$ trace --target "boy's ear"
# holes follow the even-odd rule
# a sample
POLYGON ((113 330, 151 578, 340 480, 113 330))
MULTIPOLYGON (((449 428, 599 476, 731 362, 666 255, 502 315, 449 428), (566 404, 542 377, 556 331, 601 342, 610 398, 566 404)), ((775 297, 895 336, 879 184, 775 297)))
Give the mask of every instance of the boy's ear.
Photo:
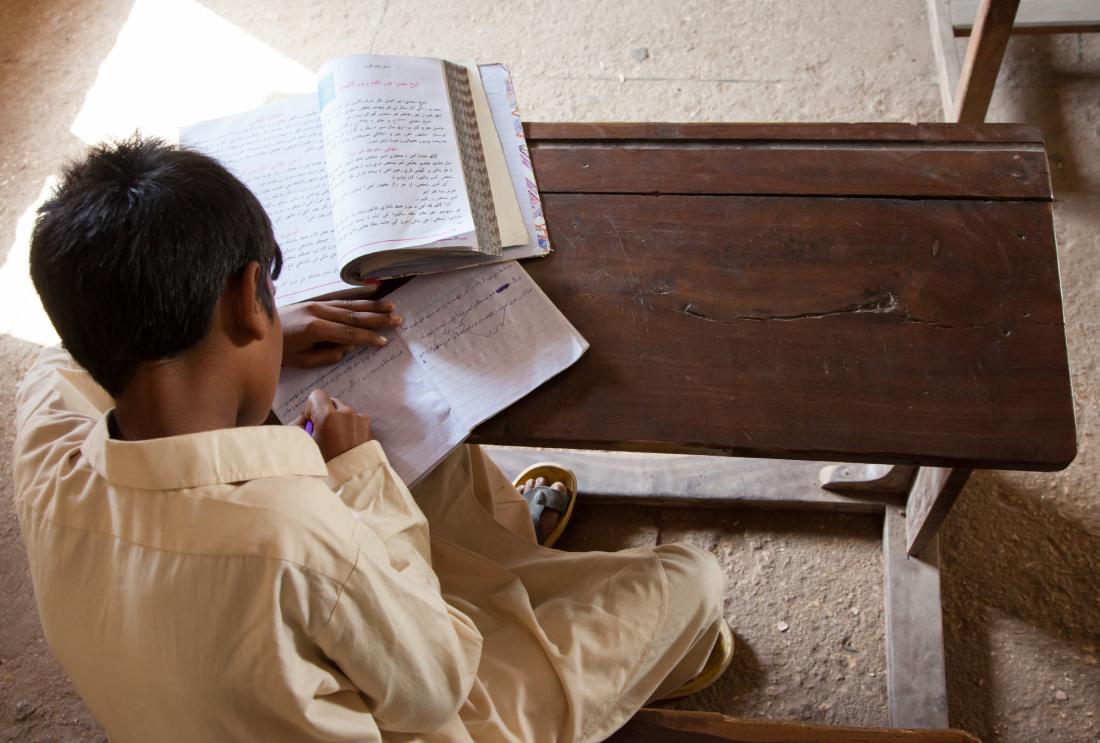
POLYGON ((272 319, 260 298, 260 284, 268 280, 267 274, 258 261, 250 261, 227 286, 222 298, 226 301, 230 333, 236 342, 242 345, 246 342, 263 340, 271 330, 272 319))

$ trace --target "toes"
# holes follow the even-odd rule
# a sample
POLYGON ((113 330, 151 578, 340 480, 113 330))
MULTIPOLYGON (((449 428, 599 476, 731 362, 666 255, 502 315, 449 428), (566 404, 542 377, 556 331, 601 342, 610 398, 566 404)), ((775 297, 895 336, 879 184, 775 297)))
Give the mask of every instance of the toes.
POLYGON ((524 493, 530 491, 534 486, 535 481, 532 479, 528 479, 524 485, 524 493))
POLYGON ((546 478, 544 477, 538 477, 535 481, 535 485, 536 487, 545 485, 546 483, 546 478))
POLYGON ((554 490, 561 492, 567 492, 567 488, 565 484, 561 482, 554 482, 550 487, 554 490))

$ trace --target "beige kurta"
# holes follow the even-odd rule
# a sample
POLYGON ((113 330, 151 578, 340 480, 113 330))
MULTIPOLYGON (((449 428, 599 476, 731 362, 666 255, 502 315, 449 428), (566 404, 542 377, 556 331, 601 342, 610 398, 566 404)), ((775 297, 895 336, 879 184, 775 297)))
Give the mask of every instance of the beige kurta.
POLYGON ((139 442, 112 441, 105 422, 112 400, 63 351, 48 348, 19 389, 15 453, 16 501, 43 627, 50 647, 114 742, 143 741, 596 740, 608 735, 648 698, 696 674, 714 642, 721 592, 717 563, 707 554, 676 545, 614 553, 563 553, 534 545, 525 505, 496 468, 475 447, 460 448, 417 488, 418 505, 372 441, 325 463, 309 435, 293 427, 248 427, 139 442))

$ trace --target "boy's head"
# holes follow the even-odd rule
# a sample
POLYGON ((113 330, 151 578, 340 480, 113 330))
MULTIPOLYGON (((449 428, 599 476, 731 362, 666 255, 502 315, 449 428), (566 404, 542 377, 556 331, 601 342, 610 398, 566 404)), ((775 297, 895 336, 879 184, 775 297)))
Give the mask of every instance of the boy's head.
POLYGON ((239 369, 273 394, 281 353, 281 336, 270 277, 278 275, 282 260, 269 220, 253 193, 215 160, 203 154, 135 136, 127 140, 93 148, 84 159, 69 166, 53 196, 40 208, 31 243, 30 268, 34 284, 68 352, 113 396, 120 397, 144 364, 179 358, 218 339, 220 355, 236 355, 232 364, 273 368, 239 369))

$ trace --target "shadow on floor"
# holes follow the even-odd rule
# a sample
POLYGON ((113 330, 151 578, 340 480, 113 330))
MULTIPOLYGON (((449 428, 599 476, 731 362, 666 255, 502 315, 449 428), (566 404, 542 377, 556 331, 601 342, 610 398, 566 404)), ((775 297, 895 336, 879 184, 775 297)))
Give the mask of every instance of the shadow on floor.
POLYGON ((1100 537, 1061 515, 1048 500, 1015 490, 1005 474, 977 472, 957 503, 941 533, 942 578, 948 687, 952 723, 993 741, 1005 719, 994 719, 991 711, 999 707, 997 697, 1007 692, 1015 681, 1025 687, 1019 696, 1049 702, 1035 710, 1005 710, 1010 723, 1014 714, 1037 720, 1047 713, 1064 717, 1067 709, 1082 704, 1086 713, 1100 708, 1100 690, 1088 688, 1100 680, 1100 672, 1075 682, 1079 690, 1055 712, 1044 709, 1062 699, 1044 685, 1051 678, 1029 673, 1028 655, 1049 663, 1051 653, 1081 654, 1077 660, 1095 668, 1095 653, 1100 635, 1100 537), (1027 627, 1027 633, 1012 631, 1013 626, 1027 627), (1092 663, 1088 661, 1088 647, 1093 648, 1092 663))
POLYGON ((688 509, 584 504, 583 496, 560 547, 571 550, 613 550, 678 541, 715 554, 726 576, 725 615, 736 635, 736 653, 730 669, 712 688, 668 705, 678 708, 714 711, 732 715, 880 727, 887 724, 881 546, 882 521, 879 516, 707 508, 688 509))

